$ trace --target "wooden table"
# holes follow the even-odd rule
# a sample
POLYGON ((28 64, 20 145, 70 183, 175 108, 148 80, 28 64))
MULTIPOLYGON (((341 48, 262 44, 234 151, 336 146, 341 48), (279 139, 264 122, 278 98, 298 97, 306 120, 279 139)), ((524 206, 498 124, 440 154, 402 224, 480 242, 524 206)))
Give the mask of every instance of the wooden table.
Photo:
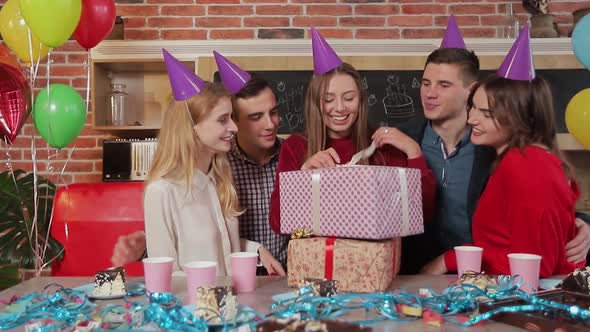
MULTIPOLYGON (((243 293, 238 295, 239 303, 249 306, 261 313, 269 313, 269 306, 273 303, 271 296, 277 294, 292 291, 287 285, 286 277, 258 277, 256 291, 251 293, 243 293)), ((490 321, 481 326, 468 328, 464 328, 447 323, 441 328, 427 325, 420 320, 411 322, 387 322, 374 326, 375 331, 430 331, 434 332, 471 331, 507 332, 524 330, 507 325, 490 321)), ((93 277, 39 277, 22 283, 4 291, 0 292, 0 298, 7 299, 14 295, 21 295, 35 291, 41 291, 47 284, 56 283, 69 288, 73 288, 93 282, 93 277)), ((440 291, 456 281, 456 276, 449 275, 443 276, 432 276, 415 275, 411 276, 398 276, 392 285, 391 289, 401 288, 407 291, 416 293, 419 288, 430 287, 436 291, 440 291)), ((173 294, 184 297, 186 293, 185 277, 173 277, 173 294)), ((227 277, 220 277, 217 285, 231 285, 231 279, 227 277)), ((111 303, 122 303, 122 300, 114 300, 110 301, 96 301, 101 306, 111 303)), ((358 316, 351 313, 350 319, 363 319, 360 312, 358 316)), ((129 281, 142 280, 131 278, 129 281)))

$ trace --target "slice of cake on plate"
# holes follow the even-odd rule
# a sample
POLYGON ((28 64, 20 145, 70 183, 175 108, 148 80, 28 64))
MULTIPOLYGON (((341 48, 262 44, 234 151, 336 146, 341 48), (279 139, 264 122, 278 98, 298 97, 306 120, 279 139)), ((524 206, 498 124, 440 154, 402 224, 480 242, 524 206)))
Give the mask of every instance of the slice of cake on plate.
POLYGON ((479 272, 467 271, 462 274, 457 283, 460 285, 463 284, 470 284, 477 287, 482 290, 484 290, 488 287, 493 286, 498 286, 497 277, 493 276, 494 275, 485 274, 485 272, 479 272))
POLYGON ((362 331, 372 331, 372 328, 368 327, 361 327, 360 325, 338 320, 308 320, 286 319, 269 319, 259 324, 256 328, 256 332, 312 332, 347 331, 351 332, 362 331))
POLYGON ((236 319, 238 308, 237 297, 234 290, 231 286, 218 286, 216 287, 201 287, 197 288, 196 307, 195 316, 203 318, 209 323, 217 324, 222 322, 221 316, 226 322, 231 322, 236 319))
POLYGON ((574 270, 573 272, 566 276, 562 282, 555 287, 560 288, 567 291, 588 294, 590 294, 590 267, 586 267, 574 270))
POLYGON ((123 266, 119 267, 115 267, 107 269, 102 271, 98 271, 95 276, 95 287, 92 294, 94 296, 100 297, 113 296, 121 296, 126 294, 126 287, 125 272, 123 266))
POLYGON ((338 281, 319 278, 306 278, 300 282, 299 286, 302 287, 309 285, 311 285, 313 291, 313 295, 316 296, 326 297, 330 297, 338 293, 338 281))

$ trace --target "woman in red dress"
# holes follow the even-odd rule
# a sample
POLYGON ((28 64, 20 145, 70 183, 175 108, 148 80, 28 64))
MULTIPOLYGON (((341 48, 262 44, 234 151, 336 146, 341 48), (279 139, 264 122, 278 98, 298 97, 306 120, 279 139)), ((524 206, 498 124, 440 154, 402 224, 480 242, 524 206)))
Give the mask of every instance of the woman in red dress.
MULTIPOLYGON (((577 264, 566 261, 565 244, 574 238, 576 233, 575 216, 575 202, 580 195, 569 165, 562 159, 557 145, 552 94, 547 82, 541 76, 529 80, 516 80, 493 75, 475 87, 469 100, 469 123, 472 127, 471 141, 475 144, 495 147, 498 156, 486 188, 479 201, 473 219, 473 241, 475 245, 483 248, 482 271, 492 274, 510 274, 507 253, 530 253, 542 256, 540 277, 569 273, 578 267, 584 266, 585 261, 577 264)), ((422 268, 425 273, 438 274, 457 270, 455 251, 450 250, 422 268)))

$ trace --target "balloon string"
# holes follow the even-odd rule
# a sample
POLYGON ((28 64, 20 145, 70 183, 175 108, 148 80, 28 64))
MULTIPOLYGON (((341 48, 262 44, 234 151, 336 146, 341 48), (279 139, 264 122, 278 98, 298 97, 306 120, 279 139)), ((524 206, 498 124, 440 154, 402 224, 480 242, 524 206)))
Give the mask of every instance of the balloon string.
POLYGON ((11 154, 10 156, 11 147, 9 143, 8 142, 8 137, 6 136, 3 137, 4 143, 5 147, 6 145, 6 150, 4 150, 4 154, 5 153, 7 158, 5 164, 6 169, 10 172, 12 172, 13 168, 12 165, 11 154))
MULTIPOLYGON (((31 28, 27 28, 28 34, 29 53, 30 59, 30 65, 29 65, 31 69, 31 77, 33 73, 32 70, 32 69, 34 62, 33 54, 32 41, 32 33, 30 29, 31 28)), ((32 85, 31 87, 31 91, 33 91, 34 87, 32 85)))
POLYGON ((87 67, 87 77, 86 98, 86 113, 88 114, 89 107, 90 87, 90 62, 91 56, 90 49, 88 49, 88 55, 87 60, 85 63, 85 64, 87 67))
POLYGON ((53 49, 50 49, 47 56, 47 76, 46 85, 48 96, 48 100, 50 100, 49 96, 50 78, 51 77, 50 66, 52 61, 51 58, 51 54, 53 49))
MULTIPOLYGON (((55 156, 59 160, 59 150, 56 149, 56 152, 53 154, 51 154, 51 148, 49 144, 46 145, 47 155, 47 174, 53 174, 54 168, 52 164, 52 160, 55 156)), ((41 251, 40 259, 42 264, 41 271, 47 264, 43 264, 45 257, 46 252, 48 245, 48 235, 51 228, 49 226, 46 230, 45 239, 43 243, 43 247, 41 251)), ((50 188, 49 182, 45 182, 45 192, 44 196, 45 198, 44 202, 45 204, 43 212, 44 212, 42 222, 44 223, 47 217, 47 208, 48 200, 47 198, 49 194, 49 186, 50 188)), ((50 217, 54 216, 52 212, 50 217)))
POLYGON ((6 166, 7 170, 10 172, 15 188, 16 194, 17 192, 17 197, 19 197, 19 203, 21 203, 21 210, 22 208, 22 201, 20 198, 20 191, 17 184, 16 178, 15 176, 10 153, 11 149, 11 145, 8 144, 8 139, 6 135, 4 138, 4 142, 7 147, 7 149, 5 153, 7 157, 6 166))
MULTIPOLYGON (((38 269, 38 254, 39 254, 36 241, 33 245, 32 239, 36 232, 37 196, 38 191, 37 184, 37 175, 36 152, 34 130, 31 130, 31 159, 33 170, 34 204, 33 219, 29 229, 28 219, 30 218, 30 211, 27 210, 21 198, 21 208, 23 211, 24 220, 30 247, 35 257, 34 269, 35 268, 36 273, 38 269)), ((29 27, 28 30, 28 37, 30 61, 29 74, 29 83, 31 95, 31 105, 34 105, 34 97, 35 81, 38 69, 38 61, 35 67, 34 62, 32 40, 32 33, 29 27)), ((15 182, 15 187, 17 187, 13 171, 13 179, 15 182)), ((39 237, 35 236, 36 240, 39 237)))
MULTIPOLYGON (((57 180, 59 186, 64 186, 68 190, 68 185, 66 184, 63 176, 66 168, 76 148, 75 144, 70 150, 66 149, 67 154, 67 158, 64 163, 59 172, 58 177, 58 182, 57 180)), ((49 241, 50 232, 53 222, 54 210, 52 209, 48 227, 45 236, 46 236, 44 244, 43 252, 42 257, 42 261, 44 261, 45 255, 48 247, 49 241)), ((54 253, 56 255, 42 265, 42 269, 46 267, 59 257, 64 250, 63 247, 60 252, 54 253)), ((59 155, 59 150, 57 149, 55 155, 59 155)), ((66 214, 65 223, 68 219, 66 214)))

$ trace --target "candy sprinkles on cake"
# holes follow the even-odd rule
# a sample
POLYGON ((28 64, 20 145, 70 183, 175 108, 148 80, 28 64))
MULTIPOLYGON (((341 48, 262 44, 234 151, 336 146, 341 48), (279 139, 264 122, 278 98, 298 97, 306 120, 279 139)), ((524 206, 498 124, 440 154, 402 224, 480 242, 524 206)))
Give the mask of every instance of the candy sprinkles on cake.
POLYGON ((126 285, 125 272, 123 267, 114 267, 102 271, 98 271, 95 276, 95 287, 92 294, 94 296, 101 296, 99 297, 125 295, 127 290, 126 285))
POLYGON ((237 297, 233 288, 229 286, 218 286, 216 287, 200 287, 195 291, 197 292, 195 316, 204 319, 208 322, 217 324, 225 322, 231 322, 236 319, 238 311, 237 297))
POLYGON ((557 288, 561 288, 564 290, 579 293, 583 293, 590 296, 590 267, 585 267, 576 270, 566 276, 562 282, 555 287, 557 288))
POLYGON ((294 319, 269 319, 257 325, 256 330, 258 332, 327 332, 331 331, 336 332, 344 331, 351 332, 357 332, 372 331, 372 328, 368 327, 362 327, 356 324, 338 320, 309 320, 305 321, 294 319))
POLYGON ((300 284, 300 288, 310 285, 313 291, 313 295, 316 296, 329 297, 338 293, 338 286, 339 284, 337 280, 331 280, 319 278, 305 278, 300 284))

